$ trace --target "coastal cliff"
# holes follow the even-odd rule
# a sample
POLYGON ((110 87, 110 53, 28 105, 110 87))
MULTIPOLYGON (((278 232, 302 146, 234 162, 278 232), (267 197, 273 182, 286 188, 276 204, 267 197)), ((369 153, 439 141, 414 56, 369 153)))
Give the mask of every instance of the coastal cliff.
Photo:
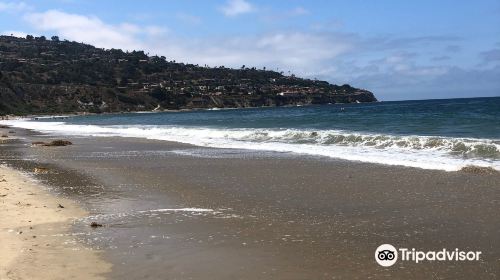
POLYGON ((28 35, 25 39, 9 36, 0 36, 0 114, 25 114, 91 112, 95 113, 110 112, 207 108, 233 108, 362 102, 372 102, 377 101, 373 93, 346 85, 335 85, 327 82, 302 78, 264 69, 248 68, 243 65, 240 69, 202 66, 169 61, 163 56, 150 56, 142 51, 125 52, 121 50, 113 49, 107 50, 80 43, 60 40, 55 35, 50 39, 28 35))

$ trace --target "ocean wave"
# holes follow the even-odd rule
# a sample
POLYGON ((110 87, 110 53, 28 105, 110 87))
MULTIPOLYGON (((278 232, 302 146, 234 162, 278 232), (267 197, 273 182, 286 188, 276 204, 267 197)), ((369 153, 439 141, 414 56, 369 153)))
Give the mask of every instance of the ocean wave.
POLYGON ((262 150, 284 152, 289 152, 368 162, 452 171, 459 170, 465 166, 472 165, 488 167, 500 170, 500 139, 459 138, 431 136, 403 136, 397 135, 364 133, 336 130, 278 129, 237 129, 198 127, 155 126, 149 125, 138 126, 124 125, 103 126, 91 125, 80 125, 56 122, 8 121, 3 123, 23 128, 59 134, 66 134, 88 136, 110 136, 133 137, 161 140, 173 141, 208 147, 262 150))
POLYGON ((243 140, 262 142, 280 142, 300 144, 304 144, 308 143, 322 145, 361 146, 371 147, 380 149, 391 148, 401 149, 430 150, 438 150, 447 151, 453 155, 460 155, 469 158, 483 158, 500 159, 500 141, 488 139, 455 138, 445 137, 421 136, 400 136, 373 134, 362 134, 337 131, 308 131, 286 130, 284 131, 259 131, 253 132, 246 136, 242 137, 243 140))

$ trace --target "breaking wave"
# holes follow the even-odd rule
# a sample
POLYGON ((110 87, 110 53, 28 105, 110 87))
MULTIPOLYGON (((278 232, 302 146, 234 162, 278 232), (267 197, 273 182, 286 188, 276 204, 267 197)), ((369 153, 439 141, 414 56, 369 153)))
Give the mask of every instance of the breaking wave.
POLYGON ((8 121, 4 123, 19 127, 52 133, 88 136, 108 136, 135 137, 160 140, 174 141, 208 147, 246 149, 297 153, 376 163, 453 171, 468 165, 474 165, 488 167, 500 170, 500 139, 484 139, 410 135, 406 136, 364 133, 336 130, 275 129, 235 129, 200 127, 159 126, 145 125, 138 126, 126 125, 99 126, 95 125, 77 125, 60 122, 8 121))
POLYGON ((339 131, 307 131, 285 130, 287 131, 269 132, 261 131, 253 132, 242 138, 245 140, 260 142, 281 142, 299 144, 307 144, 351 146, 361 146, 372 147, 378 149, 386 149, 391 148, 395 149, 436 150, 446 151, 453 155, 459 155, 468 158, 481 158, 500 159, 500 141, 485 139, 457 138, 422 136, 400 136, 373 134, 368 134, 350 133, 339 131))

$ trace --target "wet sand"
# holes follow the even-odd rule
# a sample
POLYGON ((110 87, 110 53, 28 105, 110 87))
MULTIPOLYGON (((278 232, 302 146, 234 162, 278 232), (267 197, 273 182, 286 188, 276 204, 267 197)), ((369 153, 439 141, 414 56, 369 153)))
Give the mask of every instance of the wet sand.
MULTIPOLYGON (((0 146, 0 159, 21 170, 31 170, 37 164, 51 169, 50 173, 34 175, 40 180, 54 187, 55 192, 79 202, 91 215, 74 223, 72 231, 79 234, 81 244, 104 250, 104 258, 113 264, 113 270, 105 276, 111 279, 398 279, 497 279, 500 274, 500 221, 497 214, 500 207, 500 176, 496 174, 482 175, 459 172, 447 172, 360 163, 285 154, 201 148, 177 143, 126 138, 71 138, 75 145, 64 147, 31 147, 21 142, 7 146, 0 146), (382 243, 422 250, 460 249, 483 251, 480 262, 399 262, 389 268, 379 267, 374 259, 375 248, 382 243), (87 224, 92 221, 103 223, 105 227, 90 231, 87 224)), ((56 139, 52 137, 27 133, 28 141, 56 139)))

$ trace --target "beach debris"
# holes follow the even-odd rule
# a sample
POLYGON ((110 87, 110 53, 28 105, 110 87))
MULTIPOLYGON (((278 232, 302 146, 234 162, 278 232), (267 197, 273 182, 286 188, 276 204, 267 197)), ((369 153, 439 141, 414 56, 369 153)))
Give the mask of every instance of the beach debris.
POLYGON ((65 140, 55 140, 45 145, 46 146, 63 146, 72 145, 73 143, 69 141, 65 140))
POLYGON ((6 129, 11 127, 7 125, 0 125, 0 129, 6 129))
POLYGON ((0 197, 5 197, 9 194, 0 194, 0 197))
POLYGON ((58 139, 60 140, 55 140, 47 143, 47 142, 38 141, 32 142, 32 146, 65 146, 72 145, 73 143, 69 141, 65 140, 62 140, 58 139))
POLYGON ((58 208, 65 208, 63 205, 59 204, 58 203, 58 208))
POLYGON ((8 131, 9 134, 15 134, 17 132, 13 131, 8 131))
POLYGON ((34 168, 34 173, 37 174, 45 174, 49 173, 49 169, 44 167, 38 167, 34 168))
POLYGON ((9 136, 6 134, 2 134, 0 137, 4 138, 8 138, 9 136))
POLYGON ((95 228, 99 227, 103 227, 103 225, 96 222, 92 222, 90 225, 90 227, 95 228))
POLYGON ((488 175, 498 173, 498 171, 497 171, 491 167, 485 167, 479 166, 470 165, 463 167, 460 171, 468 173, 484 175, 488 175))

